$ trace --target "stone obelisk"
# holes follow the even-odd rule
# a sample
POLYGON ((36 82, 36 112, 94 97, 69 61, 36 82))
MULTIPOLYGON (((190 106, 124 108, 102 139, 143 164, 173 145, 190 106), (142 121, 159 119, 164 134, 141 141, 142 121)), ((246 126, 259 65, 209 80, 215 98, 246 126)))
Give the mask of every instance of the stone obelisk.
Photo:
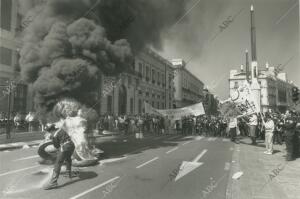
POLYGON ((256 46, 256 35, 255 28, 254 13, 254 9, 253 5, 251 5, 250 14, 251 30, 250 28, 251 34, 251 54, 252 58, 251 65, 251 88, 253 97, 255 100, 257 108, 258 106, 258 111, 260 111, 261 103, 261 89, 257 79, 259 74, 258 75, 258 70, 256 46))

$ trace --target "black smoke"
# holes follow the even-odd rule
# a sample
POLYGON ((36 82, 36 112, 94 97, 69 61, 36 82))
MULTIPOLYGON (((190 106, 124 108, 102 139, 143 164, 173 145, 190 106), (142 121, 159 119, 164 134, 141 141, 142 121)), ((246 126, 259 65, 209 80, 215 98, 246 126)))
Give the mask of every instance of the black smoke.
POLYGON ((56 103, 64 98, 71 98, 91 107, 96 101, 96 93, 100 84, 100 74, 116 75, 132 66, 134 54, 148 46, 152 46, 157 48, 161 48, 161 34, 173 25, 179 17, 183 14, 184 8, 184 1, 180 0, 51 0, 38 5, 29 11, 31 20, 25 30, 23 39, 24 44, 21 50, 21 57, 20 61, 22 78, 27 82, 33 84, 35 95, 35 103, 37 110, 45 112, 50 111, 56 103))

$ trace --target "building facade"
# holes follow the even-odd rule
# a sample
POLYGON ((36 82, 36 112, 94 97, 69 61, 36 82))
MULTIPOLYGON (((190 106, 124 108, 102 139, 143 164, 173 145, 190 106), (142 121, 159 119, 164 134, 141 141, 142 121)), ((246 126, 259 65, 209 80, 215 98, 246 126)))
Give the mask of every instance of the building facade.
POLYGON ((172 108, 173 104, 174 88, 174 74, 172 64, 150 49, 142 50, 137 56, 136 54, 134 62, 131 69, 120 74, 119 77, 108 77, 104 75, 102 77, 100 89, 101 96, 99 100, 101 104, 99 108, 101 114, 116 114, 120 115, 125 114, 137 114, 144 113, 144 102, 148 103, 154 107, 160 109, 172 108), (110 79, 114 79, 112 84, 110 79))
POLYGON ((203 93, 204 83, 200 80, 194 75, 189 71, 185 68, 186 64, 182 59, 172 59, 172 64, 175 70, 174 71, 174 83, 175 87, 174 102, 174 107, 178 108, 186 106, 197 103, 203 101, 204 96, 203 93))
MULTIPOLYGON (((277 71, 274 67, 269 67, 268 62, 263 69, 257 70, 257 79, 260 86, 260 97, 261 111, 265 112, 270 109, 277 111, 283 112, 288 109, 293 105, 292 96, 291 97, 292 91, 292 87, 295 85, 289 81, 288 81, 286 73, 277 71)), ((246 82, 246 73, 242 65, 240 70, 231 70, 230 73, 229 83, 230 91, 230 96, 234 95, 235 89, 242 85, 245 80, 246 82)))
POLYGON ((1 20, 0 27, 0 111, 7 114, 9 108, 11 112, 22 112, 24 113, 28 111, 33 108, 32 101, 27 99, 32 97, 32 93, 26 84, 20 80, 19 51, 22 45, 21 36, 22 28, 21 24, 22 16, 19 12, 19 5, 17 0, 1 0, 0 3, 1 14, 0 19, 1 20))

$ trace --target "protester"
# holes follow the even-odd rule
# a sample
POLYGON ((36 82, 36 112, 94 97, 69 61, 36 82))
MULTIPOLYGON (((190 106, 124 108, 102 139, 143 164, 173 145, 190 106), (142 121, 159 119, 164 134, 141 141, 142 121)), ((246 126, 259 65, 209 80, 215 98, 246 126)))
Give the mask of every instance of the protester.
POLYGON ((29 112, 25 119, 28 124, 28 131, 31 132, 33 131, 34 123, 34 121, 35 117, 33 112, 29 112))
POLYGON ((143 137, 143 131, 144 121, 142 117, 140 115, 137 121, 138 132, 137 130, 136 134, 136 139, 142 139, 143 137))
POLYGON ((284 123, 283 127, 284 129, 284 133, 286 138, 285 140, 287 153, 286 158, 287 161, 291 161, 295 159, 295 140, 297 139, 296 134, 296 127, 297 123, 293 117, 293 116, 290 111, 286 111, 284 123))
POLYGON ((250 144, 255 145, 256 145, 256 132, 258 123, 258 119, 256 114, 255 113, 251 115, 249 119, 249 123, 248 123, 250 127, 250 135, 252 143, 250 144))
POLYGON ((273 154, 273 138, 275 126, 274 121, 272 120, 270 115, 268 111, 265 115, 265 117, 262 121, 265 128, 265 141, 266 151, 263 153, 271 155, 273 154))
POLYGON ((72 165, 72 161, 71 157, 74 151, 75 147, 75 146, 67 132, 61 128, 57 129, 54 124, 53 124, 47 127, 45 131, 54 132, 53 136, 51 136, 52 140, 53 140, 53 144, 58 150, 58 152, 54 167, 52 176, 49 183, 43 188, 46 190, 57 188, 58 184, 57 182, 60 174, 61 168, 61 167, 65 161, 66 163, 66 170, 69 177, 70 178, 72 178, 72 169, 71 171, 72 165))
POLYGON ((237 131, 236 133, 237 129, 237 118, 235 117, 231 117, 229 123, 229 131, 230 137, 232 142, 235 142, 236 141, 237 131))

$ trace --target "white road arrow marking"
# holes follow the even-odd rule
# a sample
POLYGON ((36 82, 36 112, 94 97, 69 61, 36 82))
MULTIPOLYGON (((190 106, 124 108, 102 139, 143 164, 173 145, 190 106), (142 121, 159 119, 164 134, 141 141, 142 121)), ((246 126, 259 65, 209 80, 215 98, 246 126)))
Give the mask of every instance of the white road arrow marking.
POLYGON ((175 179, 176 182, 178 180, 189 173, 203 164, 202 162, 198 162, 201 158, 207 151, 207 149, 204 149, 192 162, 184 161, 182 163, 179 170, 177 175, 175 179))

